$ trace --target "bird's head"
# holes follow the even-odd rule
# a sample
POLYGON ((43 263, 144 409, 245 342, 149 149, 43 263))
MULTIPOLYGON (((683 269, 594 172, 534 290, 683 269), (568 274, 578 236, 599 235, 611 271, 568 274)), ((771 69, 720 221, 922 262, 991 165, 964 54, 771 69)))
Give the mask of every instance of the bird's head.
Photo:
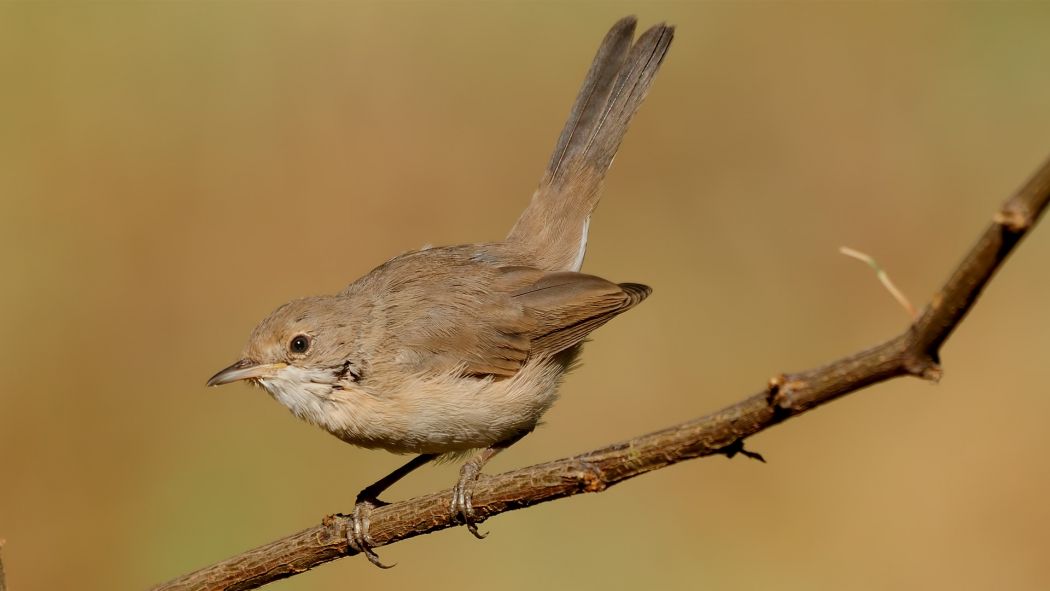
POLYGON ((361 378, 359 369, 351 359, 352 342, 336 296, 319 296, 295 300, 280 307, 254 328, 240 360, 221 370, 208 380, 207 386, 216 386, 244 380, 261 385, 282 402, 291 407, 289 396, 296 398, 309 394, 324 396, 361 378))

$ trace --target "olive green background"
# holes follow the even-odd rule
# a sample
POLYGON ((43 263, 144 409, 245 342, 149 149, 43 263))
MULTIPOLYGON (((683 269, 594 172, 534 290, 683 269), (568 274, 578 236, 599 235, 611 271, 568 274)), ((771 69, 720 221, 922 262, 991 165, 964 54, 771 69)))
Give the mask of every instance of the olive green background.
MULTIPOLYGON (((700 3, 396 3, 281 2, 33 3, 0 4, 0 311, 0 529, 10 588, 20 590, 144 588, 350 510, 355 493, 404 459, 353 448, 295 419, 260 390, 238 385, 208 391, 203 381, 236 358, 252 326, 277 305, 296 296, 332 292, 397 253, 424 245, 499 239, 528 200, 598 41, 617 17, 636 12, 644 25, 666 18, 680 27, 670 54, 620 153, 593 221, 586 272, 655 286, 650 301, 598 331, 543 426, 490 466, 498 471, 584 451, 716 410, 758 390, 776 373, 811 367, 893 336, 908 320, 863 264, 836 253, 840 244, 871 252, 918 304, 930 297, 1008 196, 1050 153, 1050 4, 700 3)), ((693 589, 1045 589, 1050 587, 1050 430, 1050 228, 1042 227, 1026 240, 943 351, 946 375, 939 385, 901 379, 854 395, 748 440, 770 463, 712 458, 679 465, 611 489, 494 518, 484 543, 457 529, 383 548, 381 557, 400 566, 383 572, 357 557, 272 585, 274 590, 622 588, 693 589)), ((451 485, 456 467, 424 468, 387 495, 396 500, 451 485)))

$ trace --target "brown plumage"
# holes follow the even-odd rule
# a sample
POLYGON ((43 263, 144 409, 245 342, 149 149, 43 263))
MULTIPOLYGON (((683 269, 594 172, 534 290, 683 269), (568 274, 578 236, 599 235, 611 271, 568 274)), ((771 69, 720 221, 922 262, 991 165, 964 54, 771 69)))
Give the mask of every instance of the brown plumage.
POLYGON ((634 17, 626 17, 615 24, 606 35, 589 70, 537 190, 507 237, 507 241, 530 251, 536 266, 548 270, 579 270, 585 248, 590 215, 599 201, 601 185, 624 136, 631 119, 645 97, 673 39, 674 28, 660 24, 647 30, 632 46, 631 42, 636 24, 634 17))
POLYGON ((648 90, 673 38, 673 27, 655 25, 632 44, 635 20, 630 16, 616 23, 602 42, 534 197, 503 242, 431 248, 407 253, 386 262, 334 295, 305 298, 283 305, 255 328, 241 360, 211 378, 210 386, 246 379, 256 382, 299 417, 354 445, 422 455, 360 494, 351 541, 379 565, 367 539, 367 511, 379 493, 409 471, 442 454, 459 454, 479 447, 485 450, 464 466, 450 508, 477 535, 470 503, 470 488, 485 460, 532 430, 555 399, 559 381, 579 353, 582 342, 595 329, 644 300, 651 292, 645 285, 612 282, 579 272, 585 251, 590 215, 597 203, 602 182, 631 119, 648 90))

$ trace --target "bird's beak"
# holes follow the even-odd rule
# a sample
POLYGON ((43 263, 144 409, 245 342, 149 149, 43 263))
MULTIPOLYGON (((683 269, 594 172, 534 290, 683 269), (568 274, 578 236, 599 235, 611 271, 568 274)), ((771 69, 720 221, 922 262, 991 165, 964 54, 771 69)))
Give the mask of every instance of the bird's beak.
POLYGON ((253 361, 246 359, 242 359, 217 373, 208 380, 207 387, 222 385, 241 380, 256 378, 267 378, 275 376, 278 371, 286 367, 286 363, 258 364, 253 361))

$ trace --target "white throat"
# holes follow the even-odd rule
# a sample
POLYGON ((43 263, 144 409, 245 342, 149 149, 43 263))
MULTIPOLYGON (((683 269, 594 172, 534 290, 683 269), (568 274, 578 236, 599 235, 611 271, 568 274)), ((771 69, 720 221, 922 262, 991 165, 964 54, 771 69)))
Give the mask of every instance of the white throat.
POLYGON ((324 369, 309 369, 288 365, 277 372, 275 376, 258 380, 262 386, 279 402, 300 418, 316 425, 323 425, 327 412, 327 406, 331 403, 334 386, 331 372, 324 369))

